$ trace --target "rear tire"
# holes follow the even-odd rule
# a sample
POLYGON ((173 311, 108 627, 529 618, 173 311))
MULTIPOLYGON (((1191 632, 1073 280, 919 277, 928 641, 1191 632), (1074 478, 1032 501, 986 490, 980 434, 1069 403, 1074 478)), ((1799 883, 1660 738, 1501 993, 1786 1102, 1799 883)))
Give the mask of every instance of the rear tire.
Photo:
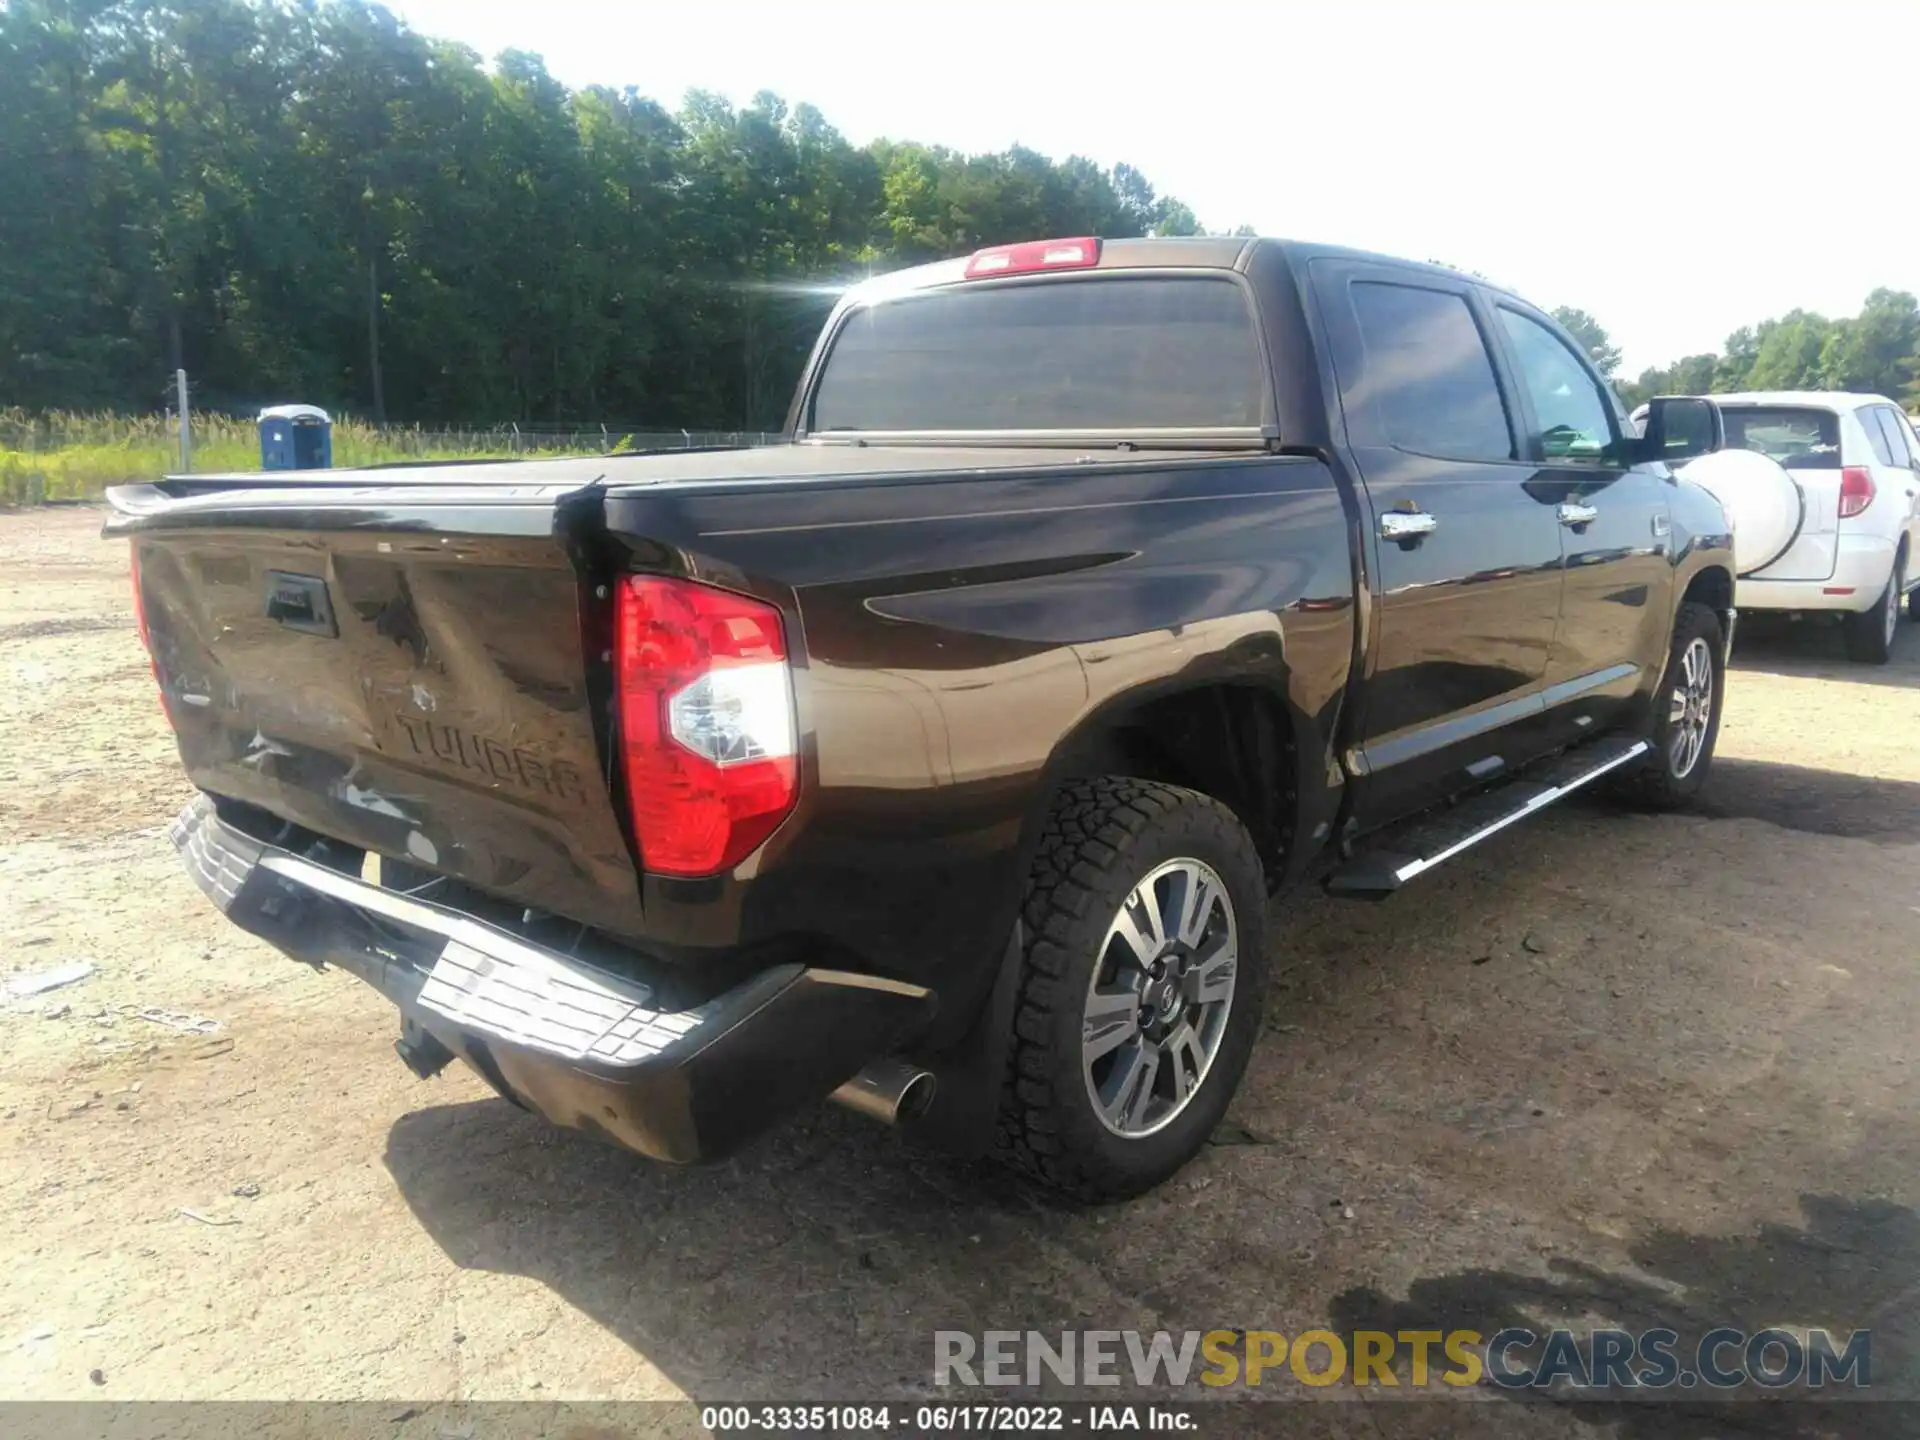
POLYGON ((1883 665, 1889 662, 1900 612, 1906 562, 1905 551, 1896 553, 1895 563, 1886 587, 1873 607, 1864 612, 1847 615, 1843 621, 1845 645, 1849 659, 1861 663, 1883 665))
POLYGON ((1066 784, 1052 808, 1035 857, 1022 911, 1027 935, 1012 1043, 995 1138, 998 1156, 1049 1185, 1087 1201, 1141 1194, 1174 1173, 1199 1151, 1224 1114, 1244 1071, 1259 1028, 1265 960, 1263 874, 1253 841, 1228 807, 1195 791, 1130 778, 1104 777, 1066 784))
POLYGON ((1668 664, 1654 699, 1654 725, 1648 737, 1654 752, 1645 765, 1624 780, 1619 790, 1625 799, 1643 808, 1659 811, 1679 809, 1690 802, 1704 783, 1711 763, 1721 717, 1725 690, 1725 654, 1721 622, 1714 609, 1696 602, 1685 602, 1679 607, 1668 664))

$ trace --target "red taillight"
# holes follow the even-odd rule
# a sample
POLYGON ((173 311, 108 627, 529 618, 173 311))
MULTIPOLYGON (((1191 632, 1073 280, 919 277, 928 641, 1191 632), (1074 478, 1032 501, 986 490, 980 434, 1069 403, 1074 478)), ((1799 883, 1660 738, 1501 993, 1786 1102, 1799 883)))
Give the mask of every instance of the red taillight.
POLYGON ((1098 264, 1101 242, 1096 236, 1038 241, 982 249, 969 258, 964 277, 969 279, 1046 270, 1088 268, 1098 264))
POLYGON ((130 569, 134 614, 138 634, 143 647, 151 653, 150 636, 146 618, 137 545, 130 544, 130 569))
POLYGON ((782 618, 777 608, 738 594, 683 580, 629 575, 620 582, 614 626, 620 737, 629 810, 645 868, 655 873, 692 877, 730 870, 768 838, 792 808, 797 794, 796 733, 782 618))
POLYGON ((1842 469, 1838 508, 1839 517, 1847 518, 1859 515, 1868 507, 1874 498, 1876 489, 1870 470, 1864 467, 1846 467, 1842 469))

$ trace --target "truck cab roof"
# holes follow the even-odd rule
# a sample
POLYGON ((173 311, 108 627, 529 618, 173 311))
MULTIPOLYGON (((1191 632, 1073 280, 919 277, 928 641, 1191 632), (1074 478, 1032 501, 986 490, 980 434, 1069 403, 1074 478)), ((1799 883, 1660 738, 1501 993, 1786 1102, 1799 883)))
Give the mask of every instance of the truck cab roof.
MULTIPOLYGON (((1189 269, 1246 270, 1255 252, 1277 252, 1296 266, 1317 259, 1359 260, 1456 277, 1466 273, 1450 267, 1324 243, 1270 237, 1202 236, 1099 239, 1098 257, 1094 265, 1074 268, 1108 271, 1131 269, 1189 269)), ((915 291, 961 283, 969 279, 968 267, 978 255, 1005 248, 994 245, 968 255, 941 260, 886 273, 858 283, 846 292, 847 303, 870 304, 915 291)), ((1507 288, 1478 276, 1470 276, 1477 283, 1511 296, 1507 288)))

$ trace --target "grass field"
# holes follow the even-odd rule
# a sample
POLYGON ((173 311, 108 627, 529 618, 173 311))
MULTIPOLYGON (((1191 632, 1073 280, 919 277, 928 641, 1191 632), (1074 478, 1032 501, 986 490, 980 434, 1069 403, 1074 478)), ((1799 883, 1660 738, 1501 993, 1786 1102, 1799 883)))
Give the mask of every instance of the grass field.
MULTIPOLYGON (((50 501, 96 499, 110 485, 156 479, 179 470, 174 424, 168 417, 73 413, 36 414, 0 409, 0 506, 32 505, 50 501)), ((333 432, 334 462, 337 468, 414 460, 597 453, 632 446, 634 438, 595 429, 555 436, 486 430, 461 431, 376 427, 352 420, 336 420, 333 432)), ((257 426, 251 421, 205 413, 192 416, 193 468, 198 473, 258 470, 260 462, 257 426)))

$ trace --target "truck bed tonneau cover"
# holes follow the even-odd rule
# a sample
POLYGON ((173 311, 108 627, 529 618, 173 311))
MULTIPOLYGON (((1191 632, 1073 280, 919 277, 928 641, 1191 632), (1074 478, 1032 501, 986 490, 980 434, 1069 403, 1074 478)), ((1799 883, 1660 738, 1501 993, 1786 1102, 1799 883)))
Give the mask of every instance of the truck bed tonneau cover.
MULTIPOLYGON (((279 473, 246 472, 170 477, 164 484, 181 492, 242 488, 305 489, 362 488, 416 484, 452 487, 562 486, 576 488, 599 482, 609 487, 696 481, 752 481, 917 473, 958 474, 973 471, 1050 467, 1101 462, 1139 464, 1141 454, 1124 450, 1038 446, 863 445, 831 443, 548 458, 506 462, 484 462, 279 473)), ((1182 458, 1187 452, 1155 450, 1156 461, 1182 458)), ((1195 449, 1189 458, 1205 458, 1218 453, 1195 449)))

